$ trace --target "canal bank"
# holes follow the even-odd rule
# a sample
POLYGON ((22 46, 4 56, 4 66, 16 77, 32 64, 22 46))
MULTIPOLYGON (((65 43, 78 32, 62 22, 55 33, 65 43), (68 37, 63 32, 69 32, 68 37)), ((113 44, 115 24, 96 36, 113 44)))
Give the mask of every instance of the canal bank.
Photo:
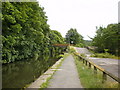
POLYGON ((57 70, 60 70, 58 68, 61 64, 62 62, 66 57, 67 56, 69 55, 66 53, 65 53, 63 58, 60 59, 51 67, 43 74, 35 81, 28 86, 27 89, 32 88, 39 88, 37 89, 42 88, 46 87, 42 85, 48 82, 48 78, 49 80, 57 70))
POLYGON ((2 86, 3 90, 5 88, 23 88, 27 86, 32 82, 33 82, 46 71, 49 69, 47 68, 49 68, 57 62, 55 61, 59 61, 58 60, 57 58, 52 58, 52 57, 47 60, 47 59, 40 58, 37 60, 32 60, 34 59, 28 60, 18 61, 13 63, 5 64, 7 65, 2 65, 2 86))

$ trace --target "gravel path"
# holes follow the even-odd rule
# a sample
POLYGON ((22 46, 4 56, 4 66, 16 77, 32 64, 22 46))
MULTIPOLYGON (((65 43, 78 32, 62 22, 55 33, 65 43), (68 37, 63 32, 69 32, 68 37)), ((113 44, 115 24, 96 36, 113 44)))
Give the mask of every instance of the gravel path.
POLYGON ((82 88, 82 86, 80 82, 76 66, 74 62, 74 57, 73 59, 72 55, 69 56, 64 60, 62 64, 58 70, 59 71, 56 71, 54 75, 53 74, 53 78, 48 82, 50 82, 48 88, 82 88))

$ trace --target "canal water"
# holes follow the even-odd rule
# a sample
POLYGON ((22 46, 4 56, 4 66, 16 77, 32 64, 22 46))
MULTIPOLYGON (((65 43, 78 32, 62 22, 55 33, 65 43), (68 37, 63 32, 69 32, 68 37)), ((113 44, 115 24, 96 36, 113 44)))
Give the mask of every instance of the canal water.
POLYGON ((2 65, 2 88, 21 88, 25 87, 34 81, 42 74, 51 66, 59 59, 51 58, 49 60, 45 60, 41 59, 37 60, 28 60, 18 61, 13 63, 2 65))

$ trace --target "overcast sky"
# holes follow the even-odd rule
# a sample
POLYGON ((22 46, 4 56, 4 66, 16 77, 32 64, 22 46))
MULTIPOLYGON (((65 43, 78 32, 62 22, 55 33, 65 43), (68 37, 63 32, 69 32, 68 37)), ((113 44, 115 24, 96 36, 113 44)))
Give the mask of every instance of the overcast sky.
POLYGON ((85 40, 90 40, 88 36, 93 37, 95 36, 96 28, 96 26, 105 26, 105 27, 109 24, 113 23, 117 23, 118 21, 118 1, 120 1, 120 0, 38 0, 41 6, 45 8, 46 16, 48 16, 48 24, 49 24, 51 29, 59 31, 62 35, 64 38, 66 33, 70 28, 76 28, 79 33, 83 36, 85 40))

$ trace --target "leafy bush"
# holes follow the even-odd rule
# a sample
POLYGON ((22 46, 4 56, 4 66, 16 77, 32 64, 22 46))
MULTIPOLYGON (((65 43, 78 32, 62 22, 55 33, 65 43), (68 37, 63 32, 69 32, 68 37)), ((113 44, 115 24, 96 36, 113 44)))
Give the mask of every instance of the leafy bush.
POLYGON ((4 63, 8 63, 13 62, 19 60, 25 60, 29 58, 34 58, 36 61, 40 56, 40 55, 45 58, 47 57, 49 58, 50 56, 55 57, 56 57, 61 53, 62 53, 64 48, 58 47, 54 47, 51 45, 59 43, 64 43, 64 40, 62 36, 59 32, 55 30, 51 30, 48 24, 47 23, 47 16, 45 15, 44 8, 39 5, 38 2, 3 2, 2 5, 2 36, 1 35, 0 37, 2 37, 2 41, 3 46, 2 51, 2 62, 4 63))
POLYGON ((95 36, 92 40, 92 46, 93 44, 96 48, 97 46, 96 51, 100 53, 107 52, 108 52, 115 55, 120 56, 119 49, 120 51, 120 42, 119 44, 120 40, 120 33, 119 35, 120 29, 120 23, 116 24, 110 24, 106 27, 100 27, 102 26, 98 27, 97 28, 96 35, 95 36))
POLYGON ((84 47, 84 44, 82 43, 80 43, 74 46, 78 47, 84 47))
POLYGON ((63 58, 64 56, 65 55, 61 54, 56 57, 58 58, 63 58))
POLYGON ((75 47, 70 46, 68 47, 69 53, 75 53, 77 51, 73 48, 75 47))

